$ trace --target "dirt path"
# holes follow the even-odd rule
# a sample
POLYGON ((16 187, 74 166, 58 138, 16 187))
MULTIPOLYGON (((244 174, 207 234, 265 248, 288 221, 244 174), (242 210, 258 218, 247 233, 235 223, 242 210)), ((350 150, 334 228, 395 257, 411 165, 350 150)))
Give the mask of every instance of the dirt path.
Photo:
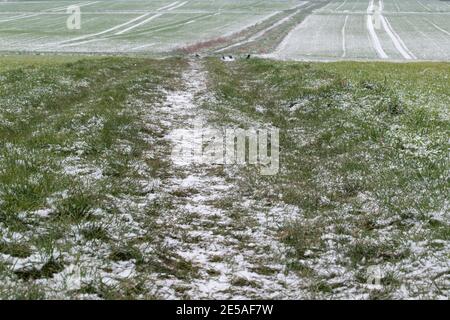
MULTIPOLYGON (((186 164, 175 167, 176 176, 163 181, 165 192, 176 196, 173 208, 161 214, 157 222, 158 226, 162 229, 161 240, 170 255, 182 257, 185 262, 183 267, 189 270, 187 278, 172 276, 163 280, 159 274, 153 275, 158 295, 164 298, 174 298, 187 297, 196 299, 209 298, 219 299, 266 298, 302 298, 301 280, 285 270, 284 258, 285 248, 277 239, 277 226, 288 219, 292 219, 297 213, 293 208, 266 206, 242 195, 235 184, 230 172, 221 166, 186 164)), ((189 69, 183 76, 184 90, 168 92, 166 105, 163 109, 174 129, 185 128, 189 129, 193 122, 200 122, 206 118, 205 114, 198 105, 204 99, 208 99, 205 72, 200 62, 191 60, 189 69)), ((173 144, 180 142, 170 133, 167 137, 173 144)))

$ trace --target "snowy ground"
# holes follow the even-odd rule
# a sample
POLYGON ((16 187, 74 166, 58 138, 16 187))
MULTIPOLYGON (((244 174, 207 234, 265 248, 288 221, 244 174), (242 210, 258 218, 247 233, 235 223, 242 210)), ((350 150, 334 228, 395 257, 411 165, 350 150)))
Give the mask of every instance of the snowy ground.
POLYGON ((76 1, 0 2, 0 51, 112 53, 141 53, 162 54, 188 48, 209 53, 236 52, 267 53, 276 48, 268 57, 286 60, 326 60, 349 59, 410 61, 419 60, 448 60, 450 49, 450 6, 446 1, 432 0, 371 0, 257 1, 253 0, 237 1, 212 1, 200 0, 178 1, 125 1, 119 0, 74 2, 76 1), (70 15, 66 12, 67 6, 76 4, 81 10, 81 29, 69 30, 66 23, 70 15))
POLYGON ((200 0, 178 1, 123 1, 119 0, 107 1, 81 1, 54 1, 34 2, 20 1, 12 3, 0 1, 0 50, 14 51, 69 52, 163 52, 205 41, 225 37, 264 21, 285 10, 295 8, 305 2, 296 0, 280 1, 257 1, 253 0, 235 1, 212 1, 200 0), (78 4, 81 9, 81 28, 77 30, 69 30, 66 26, 66 22, 70 15, 66 13, 67 6, 78 4))
POLYGON ((284 60, 384 60, 388 61, 449 60, 449 2, 433 0, 233 1, 85 1, 80 3, 85 18, 81 31, 67 31, 65 8, 74 1, 0 1, 0 51, 157 52, 200 52, 202 56, 174 57, 163 59, 61 55, 1 55, 0 61, 0 298, 162 299, 199 299, 402 298, 449 299, 450 245, 448 193, 449 63, 422 63, 406 64, 341 62, 328 64, 287 62, 257 59, 201 57, 210 51, 216 54, 276 51, 268 56, 284 60), (180 144, 178 132, 200 124, 214 128, 275 126, 281 129, 282 164, 278 175, 263 178, 252 166, 229 166, 176 162, 171 156, 172 147, 180 144), (370 279, 381 281, 376 288, 371 287, 370 279))
MULTIPOLYGON (((214 99, 207 91, 207 74, 201 61, 191 60, 176 67, 176 61, 162 63, 165 71, 182 73, 172 75, 155 87, 151 83, 160 81, 154 71, 139 71, 143 62, 135 63, 131 60, 126 72, 113 73, 97 92, 98 97, 88 97, 88 109, 77 109, 77 102, 73 107, 74 116, 69 127, 54 136, 74 131, 74 141, 68 135, 60 141, 49 142, 51 147, 39 150, 8 142, 1 153, 3 185, 1 189, 0 241, 0 294, 2 298, 79 298, 88 299, 125 297, 174 299, 183 298, 247 299, 252 298, 303 298, 302 287, 307 281, 286 268, 284 257, 287 249, 278 236, 279 227, 298 217, 298 208, 282 204, 271 206, 242 195, 235 181, 237 177, 233 169, 210 165, 178 165, 170 162, 170 150, 177 142, 173 133, 178 129, 186 129, 199 122, 207 121, 208 113, 199 105, 214 99), (89 154, 94 142, 111 120, 95 106, 103 100, 102 89, 107 91, 105 96, 116 120, 120 120, 124 111, 138 117, 138 124, 117 124, 119 139, 109 131, 108 137, 114 140, 112 148, 90 159, 89 154), (134 93, 121 103, 120 93, 110 96, 112 88, 116 93, 123 84, 134 93), (123 131, 138 135, 144 149, 142 154, 135 150, 138 146, 123 131), (45 181, 35 170, 58 175, 58 182, 45 181), (21 198, 33 186, 36 199, 29 203, 21 198), (56 157, 51 160, 47 157, 51 154, 56 157), (40 157, 48 160, 39 163, 40 157), (181 79, 173 82, 172 77, 181 79)), ((111 66, 105 65, 98 69, 91 67, 87 79, 74 80, 72 75, 58 76, 61 87, 42 87, 41 82, 55 83, 53 71, 33 73, 26 78, 38 77, 29 86, 29 94, 9 96, 0 101, 5 108, 1 118, 7 131, 19 122, 6 120, 13 115, 31 119, 37 115, 24 106, 32 99, 51 100, 61 94, 70 94, 67 85, 77 92, 87 89, 94 75, 103 76, 111 66), (53 81, 44 80, 49 75, 53 81)), ((32 135, 41 139, 61 115, 57 114, 48 119, 47 129, 34 129, 32 135)), ((3 84, 6 93, 15 88, 13 71, 6 71, 3 84)), ((19 129, 20 136, 28 134, 25 129, 19 129)), ((156 60, 149 65, 162 66, 156 60)), ((123 62, 112 64, 119 68, 123 62)))
POLYGON ((432 0, 422 1, 384 0, 334 0, 308 17, 288 35, 273 54, 268 56, 282 59, 315 60, 359 59, 398 60, 408 61, 421 60, 448 60, 450 49, 450 6, 444 1, 432 0))
MULTIPOLYGON (((282 207, 266 208, 255 201, 242 196, 235 185, 224 175, 222 166, 185 164, 176 169, 183 173, 183 178, 172 178, 163 182, 165 192, 170 193, 175 191, 188 193, 178 201, 175 208, 166 212, 158 219, 157 224, 170 227, 162 240, 169 250, 180 256, 199 270, 192 279, 185 281, 176 278, 161 280, 156 274, 154 281, 159 290, 164 293, 164 298, 174 298, 178 296, 176 290, 180 290, 189 297, 217 299, 282 298, 301 298, 303 280, 287 270, 281 262, 286 249, 277 237, 277 228, 297 216, 296 208, 282 207), (228 201, 232 208, 222 203, 228 201)), ((167 92, 167 98, 163 116, 169 118, 174 129, 194 127, 196 123, 206 123, 206 117, 199 105, 202 101, 209 99, 206 83, 206 76, 201 63, 191 60, 188 72, 183 74, 184 90, 167 92)), ((174 136, 169 134, 169 138, 174 146, 179 143, 174 136)))
POLYGON ((25 298, 142 299, 153 298, 335 298, 448 298, 449 281, 448 160, 448 64, 327 64, 287 63, 256 59, 228 61, 197 58, 185 59, 101 58, 13 56, 1 58, 0 139, 0 298, 25 298), (172 149, 179 144, 178 130, 192 129, 199 122, 213 128, 274 126, 280 128, 281 164, 278 174, 266 177, 251 165, 237 166, 185 163, 171 158, 172 149), (377 275, 382 289, 368 287, 369 279, 377 275), (381 273, 371 273, 373 266, 381 273))

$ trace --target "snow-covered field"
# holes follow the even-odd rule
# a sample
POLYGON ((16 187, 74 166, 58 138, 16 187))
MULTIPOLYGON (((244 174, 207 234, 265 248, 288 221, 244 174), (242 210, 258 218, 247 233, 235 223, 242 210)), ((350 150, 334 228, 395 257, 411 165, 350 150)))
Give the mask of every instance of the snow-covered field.
POLYGON ((245 45, 252 44, 257 46, 249 49, 256 54, 267 48, 267 40, 275 49, 269 56, 273 58, 299 60, 305 59, 318 60, 353 59, 408 60, 448 60, 450 56, 450 5, 448 1, 432 0, 314 0, 310 1, 288 0, 284 1, 228 0, 207 1, 201 0, 174 1, 170 0, 145 1, 141 0, 126 1, 122 0, 76 1, 20 1, 0 2, 0 51, 142 53, 162 53, 210 42, 215 43, 208 49, 218 52, 232 52, 245 45), (66 9, 71 5, 78 5, 81 11, 80 29, 69 29, 66 23, 71 16, 66 9), (281 38, 266 40, 277 29, 281 38))
POLYGON ((178 1, 168 0, 146 1, 140 0, 126 1, 122 0, 102 1, 19 1, 11 2, 0 2, 0 50, 17 51, 96 52, 161 52, 233 34, 267 19, 284 10, 295 8, 305 2, 296 0, 259 1, 253 0, 220 0, 212 1, 198 0, 178 1), (79 5, 81 12, 81 28, 73 31, 67 28, 66 22, 70 16, 66 10, 71 5, 79 5))
POLYGON ((272 56, 283 59, 370 59, 393 60, 448 60, 450 56, 450 2, 434 0, 334 0, 327 5, 316 11, 295 28, 283 41, 272 56))

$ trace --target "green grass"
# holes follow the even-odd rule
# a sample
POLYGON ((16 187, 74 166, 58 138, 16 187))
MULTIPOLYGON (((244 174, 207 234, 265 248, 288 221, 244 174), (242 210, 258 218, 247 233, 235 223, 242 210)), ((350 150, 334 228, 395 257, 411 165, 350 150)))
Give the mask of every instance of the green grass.
MULTIPOLYGON (((209 99, 201 100, 210 124, 215 127, 236 126, 245 128, 272 125, 280 128, 280 172, 273 176, 261 176, 255 166, 240 167, 230 173, 227 167, 216 166, 206 169, 205 176, 224 178, 236 187, 235 193, 254 200, 269 210, 280 202, 300 209, 298 219, 280 227, 276 236, 288 249, 283 265, 303 278, 311 298, 332 298, 347 290, 360 289, 370 298, 392 298, 410 274, 412 264, 427 262, 437 265, 448 261, 449 224, 445 217, 448 206, 448 150, 450 94, 448 84, 450 65, 445 63, 392 64, 386 63, 293 63, 254 59, 225 63, 213 58, 200 61, 208 76, 209 99), (378 292, 361 289, 367 277, 367 268, 372 265, 393 266, 397 272, 389 271, 383 278, 384 289, 378 292), (338 270, 324 276, 328 269, 338 270)), ((186 173, 171 167, 170 146, 166 138, 171 125, 159 108, 164 105, 167 91, 180 90, 182 73, 188 68, 187 60, 177 58, 157 60, 143 58, 95 57, 9 56, 0 58, 0 226, 3 238, 0 244, 0 298, 48 298, 52 291, 36 285, 37 281, 50 281, 68 266, 89 263, 88 270, 97 272, 81 289, 62 293, 53 288, 52 294, 78 298, 81 293, 107 299, 158 298, 147 276, 157 274, 162 279, 175 279, 187 283, 206 274, 217 278, 218 270, 204 269, 172 251, 162 240, 169 234, 186 243, 202 243, 200 238, 173 229, 170 221, 160 221, 161 214, 172 213, 196 196, 204 196, 205 190, 181 187, 162 193, 160 187, 151 185, 155 181, 164 186, 172 178, 186 177, 186 173), (101 280, 119 266, 131 262, 136 275, 110 284, 101 280), (12 261, 40 260, 40 266, 14 268, 12 261)), ((250 237, 245 231, 258 229, 258 221, 233 194, 203 202, 234 222, 223 229, 218 216, 203 221, 195 211, 177 217, 177 223, 222 236, 244 252, 250 237)), ((230 283, 235 287, 258 287, 258 283, 235 276, 230 283)), ((277 272, 262 261, 253 269, 259 274, 271 276, 277 272)), ((215 255, 209 258, 214 263, 228 263, 229 257, 215 255)), ((186 286, 178 286, 179 297, 190 298, 186 286)), ((424 279, 417 279, 418 292, 423 292, 424 279)))
MULTIPOLYGON (((133 199, 146 196, 138 182, 143 179, 148 180, 164 174, 168 160, 157 158, 143 160, 143 154, 162 146, 166 142, 150 140, 153 136, 142 116, 149 113, 164 98, 163 87, 176 86, 176 75, 184 66, 184 62, 177 59, 159 61, 144 59, 116 58, 97 58, 37 56, 9 56, 0 58, 0 181, 0 226, 3 234, 9 238, 14 231, 24 235, 24 240, 0 243, 0 252, 15 258, 26 258, 34 254, 42 257, 43 264, 41 268, 6 269, 0 273, 2 279, 23 280, 22 290, 31 290, 35 279, 49 279, 69 265, 77 262, 77 255, 67 256, 66 253, 78 247, 77 232, 81 234, 85 241, 94 241, 92 249, 108 247, 113 253, 104 252, 104 260, 113 263, 129 256, 138 259, 133 250, 122 249, 117 242, 123 232, 127 232, 126 223, 116 221, 121 204, 121 199, 133 199), (38 215, 42 211, 47 213, 43 216, 38 215)), ((21 289, 1 288, 0 297, 14 297, 21 289)), ((155 207, 155 216, 160 208, 155 207)), ((160 133, 160 140, 165 136, 160 133)))
POLYGON ((67 55, 37 55, 23 54, 25 55, 17 54, 12 54, 10 55, 2 55, 0 63, 0 71, 4 71, 8 70, 19 69, 25 67, 30 67, 39 68, 37 67, 56 65, 71 63, 79 61, 83 59, 96 59, 96 57, 81 57, 78 55, 73 56, 67 55))
MULTIPOLYGON (((448 152, 450 91, 448 84, 450 65, 446 63, 391 64, 387 63, 296 63, 255 60, 224 64, 211 58, 208 62, 211 89, 214 93, 217 103, 205 103, 204 108, 213 112, 210 125, 257 127, 261 124, 280 127, 280 173, 269 177, 258 176, 255 168, 248 167, 241 184, 242 190, 249 191, 260 201, 274 201, 280 196, 285 203, 300 207, 302 219, 280 229, 280 238, 293 249, 287 265, 312 279, 311 292, 323 290, 314 283, 325 281, 317 273, 326 268, 323 261, 333 255, 337 258, 336 264, 348 270, 349 274, 373 264, 383 265, 393 263, 399 265, 418 258, 410 252, 407 243, 424 241, 424 246, 432 250, 432 240, 448 240, 448 222, 429 223, 437 212, 445 212, 448 199, 448 152), (298 260, 310 262, 307 267, 298 260), (316 272, 310 272, 311 263, 315 268, 316 272)), ((449 257, 441 247, 440 258, 449 257)))
MULTIPOLYGON (((63 191, 68 187, 73 190, 81 182, 66 175, 60 175, 65 160, 76 156, 96 166, 103 165, 107 172, 113 171, 117 163, 124 164, 140 155, 146 144, 135 132, 134 127, 139 119, 134 109, 125 114, 126 100, 130 94, 136 77, 140 74, 153 71, 148 66, 118 59, 105 59, 100 61, 84 60, 76 64, 53 65, 49 66, 20 68, 3 72, 2 93, 2 121, 6 124, 1 127, 2 145, 2 174, 4 200, 1 205, 2 217, 10 216, 22 210, 36 210, 45 205, 45 199, 58 191, 63 191), (118 158, 110 159, 109 153, 113 152, 120 140, 128 142, 132 150, 130 154, 118 154, 118 158)), ((67 205, 78 206, 80 216, 90 209, 92 199, 82 194, 72 196, 67 205)), ((72 210, 61 205, 58 211, 72 210)))

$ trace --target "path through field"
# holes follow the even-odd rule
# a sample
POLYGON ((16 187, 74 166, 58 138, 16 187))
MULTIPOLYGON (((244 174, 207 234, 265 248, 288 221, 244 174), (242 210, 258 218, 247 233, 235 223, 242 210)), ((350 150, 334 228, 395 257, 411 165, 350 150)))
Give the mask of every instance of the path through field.
MULTIPOLYGON (((302 286, 306 282, 287 270, 283 264, 285 247, 280 243, 276 228, 296 217, 296 210, 288 207, 278 207, 268 208, 240 194, 234 181, 237 177, 225 173, 223 166, 204 165, 181 164, 176 169, 184 178, 174 177, 162 182, 166 193, 186 193, 178 199, 174 208, 163 213, 157 222, 165 231, 162 241, 167 249, 190 263, 196 271, 192 279, 185 280, 177 278, 163 279, 157 273, 154 280, 160 294, 167 298, 178 297, 180 291, 191 298, 237 299, 260 298, 266 299, 283 298, 303 298, 302 286)), ((207 117, 198 105, 205 99, 210 99, 207 93, 206 78, 201 62, 190 61, 189 70, 183 74, 184 90, 167 92, 167 100, 160 116, 170 121, 173 131, 168 137, 174 146, 180 143, 176 130, 189 130, 197 123, 206 124, 207 117)))

